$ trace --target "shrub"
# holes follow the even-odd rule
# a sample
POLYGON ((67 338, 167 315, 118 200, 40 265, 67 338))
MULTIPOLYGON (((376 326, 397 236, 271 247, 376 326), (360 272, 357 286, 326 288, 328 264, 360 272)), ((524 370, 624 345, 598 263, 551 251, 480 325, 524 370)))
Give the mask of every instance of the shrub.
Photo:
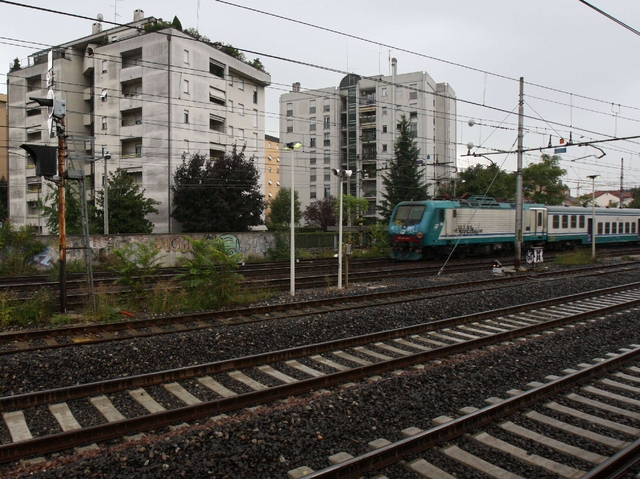
POLYGON ((27 225, 15 228, 10 221, 5 221, 0 229, 0 274, 5 275, 20 275, 34 272, 37 268, 33 257, 46 249, 46 245, 35 237, 35 227, 27 225))
POLYGON ((119 276, 115 283, 124 285, 132 289, 132 295, 137 297, 141 296, 149 284, 158 273, 162 259, 160 247, 152 242, 147 244, 143 243, 129 243, 120 248, 114 248, 109 255, 113 258, 111 269, 117 272, 119 276))

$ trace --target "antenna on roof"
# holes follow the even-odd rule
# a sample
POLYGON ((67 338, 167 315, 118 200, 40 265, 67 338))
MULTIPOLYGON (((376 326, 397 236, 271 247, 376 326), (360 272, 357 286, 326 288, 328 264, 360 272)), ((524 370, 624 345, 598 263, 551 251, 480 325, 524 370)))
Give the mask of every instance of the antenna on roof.
POLYGON ((97 18, 98 22, 102 22, 104 18, 102 14, 100 13, 98 13, 97 18))
POLYGON ((118 2, 123 1, 121 0, 114 0, 114 5, 112 5, 114 8, 114 23, 117 23, 117 17, 121 17, 120 16, 117 12, 118 2))

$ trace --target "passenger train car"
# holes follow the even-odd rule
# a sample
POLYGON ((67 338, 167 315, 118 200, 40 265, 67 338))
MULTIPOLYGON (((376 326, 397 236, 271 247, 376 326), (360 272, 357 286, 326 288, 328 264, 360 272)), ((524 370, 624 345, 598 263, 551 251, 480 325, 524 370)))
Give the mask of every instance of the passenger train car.
MULTIPOLYGON (((401 202, 395 207, 388 228, 388 236, 392 258, 400 260, 418 260, 424 258, 435 258, 450 254, 453 249, 460 256, 471 254, 487 254, 504 251, 512 251, 514 247, 516 204, 496 202, 493 198, 479 197, 470 197, 466 199, 401 202)), ((524 247, 533 246, 542 246, 554 248, 592 244, 592 207, 580 207, 546 206, 541 204, 523 204, 522 241, 524 247)), ((640 209, 622 209, 596 208, 596 244, 640 242, 640 209)))

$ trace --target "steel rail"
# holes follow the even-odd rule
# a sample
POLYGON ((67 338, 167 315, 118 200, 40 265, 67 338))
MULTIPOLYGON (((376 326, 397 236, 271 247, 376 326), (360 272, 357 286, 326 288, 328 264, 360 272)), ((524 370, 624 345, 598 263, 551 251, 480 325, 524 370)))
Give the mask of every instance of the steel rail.
MULTIPOLYGON (((256 405, 282 398, 361 379, 450 355, 464 352, 569 323, 608 314, 640 304, 638 299, 552 320, 497 334, 361 367, 237 396, 119 421, 0 446, 0 463, 14 461, 28 456, 62 450, 83 444, 111 439, 136 432, 153 429, 256 405)), ((399 329, 334 341, 187 368, 71 387, 64 389, 44 391, 17 396, 0 398, 1 409, 26 407, 101 393, 112 392, 137 386, 157 384, 161 377, 166 381, 186 379, 196 375, 218 373, 234 368, 239 369, 254 366, 260 362, 277 362, 303 355, 310 355, 360 344, 364 341, 373 342, 397 337, 399 329)), ((403 336, 433 324, 402 328, 403 336)), ((462 317, 437 322, 442 328, 445 321, 460 322, 462 317)), ((470 316, 477 317, 483 313, 470 316)))
MULTIPOLYGON (((361 477, 364 473, 384 468, 397 462, 410 454, 417 454, 445 442, 450 441, 472 430, 488 425, 505 416, 511 415, 524 408, 530 407, 549 397, 557 394, 582 382, 590 380, 639 357, 640 357, 640 347, 573 373, 507 399, 423 432, 411 437, 383 447, 377 450, 304 476, 310 479, 349 479, 361 477)), ((619 476, 595 475, 591 479, 605 479, 619 476)), ((586 479, 592 477, 588 474, 580 477, 586 479)), ((616 455, 623 455, 630 447, 616 455)))

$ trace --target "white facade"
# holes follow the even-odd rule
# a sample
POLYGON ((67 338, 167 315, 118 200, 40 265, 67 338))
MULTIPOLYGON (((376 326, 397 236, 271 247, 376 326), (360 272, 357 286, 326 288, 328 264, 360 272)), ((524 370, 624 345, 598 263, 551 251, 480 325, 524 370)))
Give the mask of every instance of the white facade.
MULTIPOLYGON (((419 160, 423 168, 424 181, 429 185, 429 193, 434 194, 441 182, 453 180, 456 164, 456 106, 455 93, 447 83, 435 83, 424 71, 398 75, 363 78, 352 74, 346 76, 338 87, 301 91, 299 84, 294 84, 293 92, 282 95, 280 99, 280 136, 282 144, 298 140, 304 147, 296 151, 296 157, 294 185, 303 209, 312 202, 327 196, 339 196, 339 178, 331 174, 331 168, 351 169, 355 173, 344 187, 343 191, 368 200, 370 205, 366 216, 373 220, 377 215, 376 206, 383 201, 382 193, 383 189, 382 177, 387 161, 393 157, 394 139, 397 124, 404 114, 410 121, 420 153, 419 160)), ((291 183, 291 152, 283 152, 282 184, 287 188, 291 183)))
MULTIPOLYGON (((145 196, 159 201, 158 214, 149 216, 156 233, 179 232, 179 224, 170 220, 173 174, 182 161, 183 154, 201 153, 215 157, 223 156, 234 144, 247 145, 247 156, 255 155, 258 171, 264 168, 264 120, 264 87, 270 83, 269 75, 173 28, 148 33, 141 29, 118 27, 102 32, 99 24, 94 24, 94 34, 61 46, 54 57, 54 95, 67 101, 67 133, 75 138, 75 146, 68 142, 71 158, 96 157, 94 168, 87 163, 84 170, 97 189, 102 189, 104 169, 103 151, 108 151, 112 157, 107 162, 108 173, 120 168, 132 174, 145 191, 145 196)), ((28 96, 46 97, 46 52, 42 63, 42 52, 29 58, 34 65, 9 74, 10 194, 10 218, 17 224, 36 224, 36 211, 30 206, 36 197, 39 178, 33 176, 33 163, 18 146, 23 143, 57 144, 57 138, 50 139, 46 131, 46 111, 36 111, 37 106, 28 96)), ((133 27, 156 22, 152 17, 144 18, 140 11, 135 12, 133 27)))

